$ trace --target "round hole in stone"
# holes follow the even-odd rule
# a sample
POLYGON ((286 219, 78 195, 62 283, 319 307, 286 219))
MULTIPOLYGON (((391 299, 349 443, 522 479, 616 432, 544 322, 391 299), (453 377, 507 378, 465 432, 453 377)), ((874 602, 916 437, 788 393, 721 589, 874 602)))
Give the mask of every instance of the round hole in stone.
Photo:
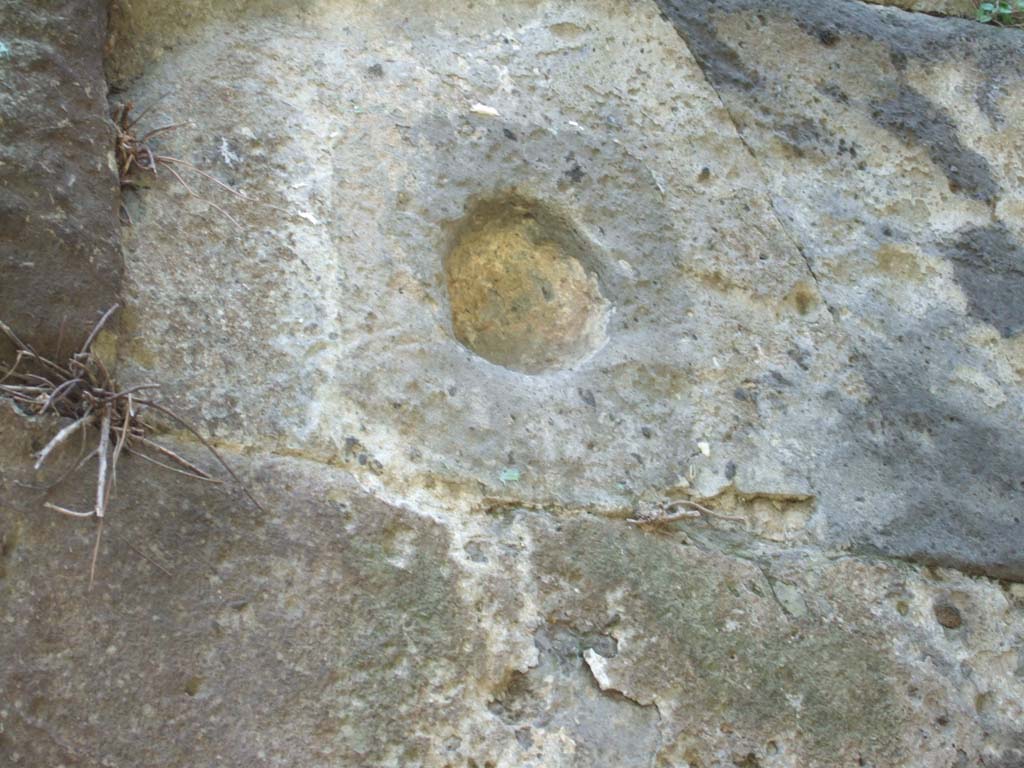
POLYGON ((453 329, 456 339, 483 359, 516 371, 537 374, 571 367, 599 349, 605 343, 610 307, 601 290, 593 248, 566 218, 542 204, 515 194, 474 203, 457 225, 445 266, 453 329))

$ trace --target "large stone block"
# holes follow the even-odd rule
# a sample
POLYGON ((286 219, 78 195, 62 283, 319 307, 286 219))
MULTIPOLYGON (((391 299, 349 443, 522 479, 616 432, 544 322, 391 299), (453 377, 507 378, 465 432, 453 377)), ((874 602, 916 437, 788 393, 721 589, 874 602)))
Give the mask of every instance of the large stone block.
MULTIPOLYGON (((103 51, 106 35, 106 3, 102 0, 66 0, 62 2, 5 2, 0 5, 0 318, 15 328, 24 341, 51 355, 67 353, 81 344, 103 311, 115 302, 120 286, 117 175, 113 165, 114 129, 108 118, 107 89, 103 71, 103 51)), ((0 358, 9 359, 12 347, 5 336, 0 336, 0 358)))
POLYGON ((1020 106, 1024 95, 1024 39, 1015 31, 852 3, 776 2, 769 7, 751 2, 682 3, 660 3, 714 85, 765 178, 765 194, 808 261, 843 342, 839 364, 851 374, 819 400, 822 422, 804 436, 804 445, 818 444, 808 465, 829 540, 1016 579, 1024 577, 1024 493, 1021 384, 1024 373, 1024 338, 1018 310, 1023 301, 1024 198, 1019 181, 1024 152, 1020 106))

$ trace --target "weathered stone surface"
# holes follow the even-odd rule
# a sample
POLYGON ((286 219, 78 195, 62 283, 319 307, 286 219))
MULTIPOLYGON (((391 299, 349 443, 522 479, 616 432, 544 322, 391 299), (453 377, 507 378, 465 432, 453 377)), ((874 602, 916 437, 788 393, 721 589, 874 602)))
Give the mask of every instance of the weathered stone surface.
MULTIPOLYGON (((127 458, 122 464, 100 554, 97 587, 86 590, 94 525, 53 514, 19 484, 46 480, 32 475, 29 451, 53 433, 51 421, 28 423, 6 406, 0 414, 1 657, 0 757, 7 765, 134 765, 529 766, 826 766, 858 764, 897 766, 1015 765, 1022 757, 1024 593, 960 574, 854 557, 832 559, 782 546, 728 544, 728 533, 698 524, 688 529, 692 544, 676 533, 657 534, 584 513, 508 509, 487 514, 425 516, 367 496, 346 472, 291 458, 229 456, 268 511, 264 514, 215 486, 198 484, 127 458)), ((50 498, 76 506, 89 490, 68 482, 50 498)))
POLYGON ((977 11, 976 3, 972 0, 864 0, 868 2, 883 5, 893 6, 908 11, 931 14, 975 18, 977 11))
MULTIPOLYGON (((762 182, 712 88, 655 6, 483 6, 459 14, 459 30, 434 26, 429 16, 329 5, 308 17, 244 17, 163 55, 130 92, 143 105, 176 84, 151 119, 193 121, 195 129, 166 135, 166 149, 241 185, 254 202, 241 203, 208 184, 202 193, 228 207, 244 229, 188 194, 170 177, 129 204, 137 224, 127 236, 129 306, 123 360, 132 377, 159 378, 193 417, 226 439, 335 463, 358 459, 372 482, 430 503, 477 505, 483 495, 542 503, 628 507, 638 495, 690 483, 712 496, 735 482, 744 492, 804 497, 812 493, 799 445, 808 425, 800 416, 837 363, 832 322, 804 262, 760 193, 762 182), (585 268, 610 306, 603 347, 539 376, 508 369, 466 349, 453 326, 445 259, 479 205, 495 200, 524 200, 566 220, 585 246, 585 268), (800 365, 801 350, 818 349, 823 375, 810 378, 800 365), (246 88, 205 85, 210 68, 246 88)), ((536 342, 529 324, 502 328, 507 346, 518 332, 523 349, 536 342)))
MULTIPOLYGON (((94 492, 89 468, 48 492, 38 491, 76 458, 72 444, 39 476, 30 459, 60 424, 0 409, 0 765, 149 766, 576 766, 1017 768, 1024 760, 1024 590, 974 573, 1024 580, 1021 519, 1022 236, 1020 36, 970 23, 848 2, 490 2, 394 4, 260 0, 135 0, 115 4, 108 73, 147 114, 142 129, 187 120, 155 146, 244 191, 244 200, 179 165, 195 196, 164 170, 125 201, 136 225, 125 229, 126 308, 118 334, 103 337, 124 385, 151 381, 223 451, 267 510, 261 512, 228 487, 197 484, 127 456, 121 463, 92 593, 86 587, 96 527, 43 508, 44 499, 80 509, 94 492), (681 498, 698 499, 722 516, 691 517, 659 531, 625 522, 681 498)), ((169 434, 159 437, 204 465, 209 459, 195 443, 169 434)))
MULTIPOLYGON (((120 256, 117 241, 117 176, 112 164, 115 133, 107 118, 106 84, 103 76, 102 55, 106 26, 104 0, 69 0, 43 3, 10 1, 0 3, 0 318, 19 330, 22 340, 52 355, 63 337, 64 353, 82 343, 102 312, 115 302, 120 284, 120 256)), ((12 348, 6 336, 0 335, 0 358, 7 359, 12 348)))
POLYGON ((224 439, 333 463, 358 462, 373 483, 428 504, 475 506, 484 498, 625 510, 644 495, 775 498, 781 507, 813 500, 801 537, 835 546, 859 546, 1017 579, 1024 577, 1020 422, 1019 247, 1020 92, 1020 37, 1013 32, 854 3, 786 1, 767 8, 740 3, 663 5, 683 39, 648 5, 482 5, 458 14, 458 27, 437 26, 429 7, 412 16, 330 3, 274 15, 261 5, 227 25, 214 16, 165 50, 130 90, 141 105, 171 90, 152 115, 153 124, 189 119, 194 128, 164 135, 165 149, 242 187, 252 200, 242 202, 207 183, 201 194, 230 209, 242 229, 168 177, 129 204, 138 223, 129 234, 125 360, 131 378, 161 380, 189 414, 224 439), (501 201, 563 221, 586 254, 575 300, 551 299, 546 319, 528 309, 530 284, 545 302, 539 260, 495 289, 498 272, 470 271, 452 281, 452 255, 482 205, 501 221, 501 201))
POLYGON ((806 256, 843 339, 844 356, 859 382, 834 388, 820 403, 832 416, 805 437, 805 444, 820 440, 812 473, 828 531, 825 538, 1020 579, 1024 571, 1024 519, 1020 512, 1024 497, 1021 379, 1024 372, 1024 345, 1017 308, 1024 302, 1021 249, 1024 202, 1017 179, 1024 164, 1024 137, 1018 115, 1024 90, 1024 38, 1015 32, 850 3, 828 4, 788 0, 766 8, 756 2, 661 3, 713 83, 763 173, 773 207, 806 256))

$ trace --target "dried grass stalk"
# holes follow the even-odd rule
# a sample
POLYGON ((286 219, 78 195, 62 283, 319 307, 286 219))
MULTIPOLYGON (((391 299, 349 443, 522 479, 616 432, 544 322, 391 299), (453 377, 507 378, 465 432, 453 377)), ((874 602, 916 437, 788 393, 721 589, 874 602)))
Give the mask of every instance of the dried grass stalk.
POLYGON ((0 363, 0 398, 10 399, 23 412, 36 416, 53 413, 73 421, 57 432, 38 454, 34 467, 40 470, 57 449, 80 431, 83 435, 83 455, 85 432, 91 428, 99 431, 99 446, 82 458, 54 484, 42 490, 48 490, 82 467, 94 456, 98 457, 94 506, 90 511, 78 511, 46 502, 45 507, 69 516, 97 519, 97 533, 90 569, 90 589, 93 583, 104 519, 108 511, 119 462, 124 452, 197 480, 219 482, 208 473, 172 450, 149 439, 155 428, 145 417, 147 410, 163 415, 196 437, 259 510, 263 508, 215 448, 194 428, 172 410, 154 399, 137 397, 140 391, 159 389, 158 385, 146 384, 120 390, 100 358, 93 353, 92 347, 99 333, 120 305, 116 304, 107 310, 91 332, 82 348, 63 365, 42 356, 18 337, 8 325, 0 321, 0 331, 12 341, 17 351, 14 362, 8 366, 0 363), (171 463, 155 459, 154 452, 171 463))

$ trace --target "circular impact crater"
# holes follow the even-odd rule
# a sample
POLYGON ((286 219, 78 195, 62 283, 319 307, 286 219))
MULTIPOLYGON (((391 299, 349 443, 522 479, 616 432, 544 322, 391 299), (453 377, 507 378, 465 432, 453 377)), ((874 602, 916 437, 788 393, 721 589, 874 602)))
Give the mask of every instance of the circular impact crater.
POLYGON ((454 335, 463 345, 490 362, 521 372, 535 374, 571 367, 600 348, 606 340, 610 305, 601 291, 592 247, 575 229, 569 221, 540 204, 517 195, 475 203, 456 227, 453 244, 444 262, 454 335))

